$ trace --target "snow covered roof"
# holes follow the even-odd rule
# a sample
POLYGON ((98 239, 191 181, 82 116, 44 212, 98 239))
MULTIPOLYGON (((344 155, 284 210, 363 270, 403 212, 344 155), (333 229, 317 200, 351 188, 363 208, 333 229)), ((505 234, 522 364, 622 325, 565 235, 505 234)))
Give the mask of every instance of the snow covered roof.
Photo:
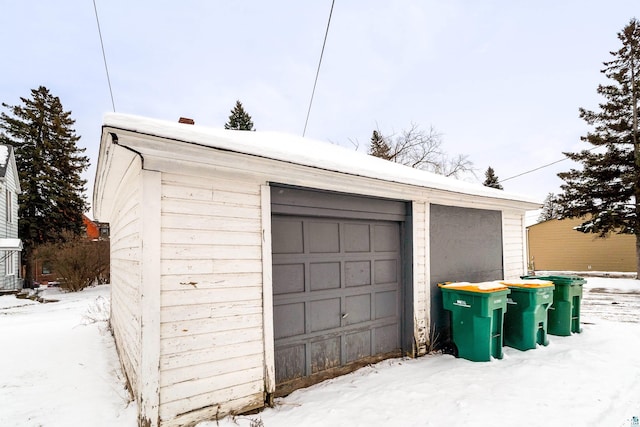
POLYGON ((147 135, 172 139, 205 146, 327 170, 376 179, 459 193, 527 203, 534 209, 541 205, 540 201, 530 197, 484 186, 479 183, 470 183, 398 164, 337 145, 283 133, 264 131, 239 131, 205 127, 117 113, 107 113, 104 118, 104 127, 125 130, 147 135))

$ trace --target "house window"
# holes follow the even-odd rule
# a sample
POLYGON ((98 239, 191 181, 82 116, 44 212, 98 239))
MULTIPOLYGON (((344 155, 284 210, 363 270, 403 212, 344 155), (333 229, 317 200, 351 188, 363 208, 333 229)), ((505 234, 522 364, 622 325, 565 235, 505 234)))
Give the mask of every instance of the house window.
POLYGON ((15 264, 14 259, 15 261, 14 252, 12 251, 6 253, 5 258, 5 274, 8 275, 15 275, 15 264))
POLYGON ((6 222, 8 223, 12 223, 13 221, 13 209, 12 192, 8 189, 5 191, 6 195, 6 222))
POLYGON ((42 274, 51 274, 51 269, 49 265, 45 263, 42 266, 42 274))

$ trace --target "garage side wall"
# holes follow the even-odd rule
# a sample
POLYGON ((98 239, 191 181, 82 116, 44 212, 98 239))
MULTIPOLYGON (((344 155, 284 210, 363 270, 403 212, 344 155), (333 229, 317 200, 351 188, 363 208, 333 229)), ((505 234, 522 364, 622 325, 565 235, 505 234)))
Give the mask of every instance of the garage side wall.
POLYGON ((262 406, 264 401, 264 365, 262 279, 262 233, 260 184, 239 174, 228 180, 207 168, 201 168, 198 174, 162 173, 161 223, 162 227, 161 256, 161 297, 160 416, 163 426, 184 425, 233 411, 246 410, 262 406))
POLYGON ((141 242, 141 183, 140 162, 136 159, 127 170, 121 181, 118 189, 120 196, 116 200, 111 222, 110 248, 111 254, 111 325, 123 368, 136 397, 138 397, 140 388, 141 344, 141 323, 140 296, 142 253, 141 242))

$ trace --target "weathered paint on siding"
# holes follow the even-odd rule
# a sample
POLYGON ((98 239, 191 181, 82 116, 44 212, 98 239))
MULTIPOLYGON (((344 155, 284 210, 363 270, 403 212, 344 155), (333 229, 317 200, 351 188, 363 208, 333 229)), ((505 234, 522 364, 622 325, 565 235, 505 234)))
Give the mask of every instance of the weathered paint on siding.
POLYGON ((164 173, 162 181, 162 285, 160 414, 161 419, 176 423, 184 422, 196 412, 208 413, 221 402, 247 397, 243 393, 251 393, 250 406, 261 406, 264 399, 264 365, 262 293, 262 243, 261 196, 259 183, 220 179, 174 173, 164 173))
POLYGON ((635 237, 631 235, 622 235, 614 234, 604 239, 594 234, 586 234, 572 229, 584 221, 577 218, 560 220, 554 219, 528 227, 528 248, 530 265, 536 270, 569 271, 596 271, 635 272, 635 237))
POLYGON ((123 197, 117 198, 118 202, 114 207, 114 215, 110 225, 111 229, 110 241, 111 251, 111 324, 116 344, 120 354, 120 359, 132 388, 136 393, 140 388, 141 336, 140 289, 141 285, 141 233, 140 214, 141 190, 140 181, 141 163, 136 161, 123 177, 118 189, 123 197))

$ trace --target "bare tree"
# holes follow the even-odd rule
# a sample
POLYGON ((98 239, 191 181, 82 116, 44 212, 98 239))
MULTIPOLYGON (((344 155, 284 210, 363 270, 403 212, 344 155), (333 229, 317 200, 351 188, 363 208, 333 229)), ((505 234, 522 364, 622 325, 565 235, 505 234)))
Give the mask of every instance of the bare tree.
MULTIPOLYGON (((442 134, 438 132, 431 126, 428 131, 420 129, 418 125, 412 123, 409 129, 403 131, 398 135, 383 136, 379 130, 374 131, 384 142, 389 148, 388 154, 384 156, 378 156, 397 163, 451 177, 456 177, 465 172, 473 172, 473 164, 466 155, 458 155, 450 158, 442 149, 442 134)), ((372 147, 369 152, 374 155, 375 151, 372 147)))

